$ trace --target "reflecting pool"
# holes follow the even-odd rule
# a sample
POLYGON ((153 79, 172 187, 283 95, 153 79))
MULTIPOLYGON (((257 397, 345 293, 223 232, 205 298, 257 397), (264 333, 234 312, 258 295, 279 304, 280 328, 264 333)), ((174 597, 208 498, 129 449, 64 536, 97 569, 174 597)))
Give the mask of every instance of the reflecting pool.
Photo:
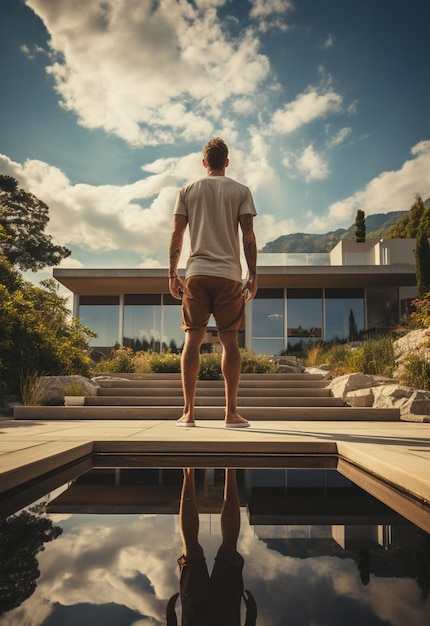
POLYGON ((0 528, 0 626, 150 626, 184 624, 194 625, 257 626, 427 626, 430 622, 430 513, 421 505, 416 515, 411 504, 398 493, 394 499, 396 510, 372 495, 372 488, 364 490, 339 471, 325 468, 197 467, 103 467, 74 475, 30 504, 22 505, 11 515, 6 502, 0 528), (409 520, 400 514, 403 504, 409 520), (423 521, 416 525, 410 521, 411 517, 423 521))

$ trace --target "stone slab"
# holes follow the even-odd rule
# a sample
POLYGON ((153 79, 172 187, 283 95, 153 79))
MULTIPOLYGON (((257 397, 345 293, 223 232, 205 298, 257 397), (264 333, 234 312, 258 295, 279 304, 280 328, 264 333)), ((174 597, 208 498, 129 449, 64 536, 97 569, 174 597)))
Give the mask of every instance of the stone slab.
MULTIPOLYGON (((73 407, 14 407, 14 416, 15 420, 58 420, 62 421, 79 420, 125 420, 136 419, 143 420, 150 419, 177 420, 180 415, 179 406, 165 406, 150 407, 142 406, 118 406, 101 407, 95 406, 73 407)), ((256 407, 243 407, 239 405, 238 410, 246 419, 260 421, 392 421, 400 421, 400 411, 396 409, 384 409, 357 407, 270 407, 266 406, 256 407)), ((222 407, 204 406, 198 406, 196 412, 196 419, 222 419, 223 411, 222 407)))

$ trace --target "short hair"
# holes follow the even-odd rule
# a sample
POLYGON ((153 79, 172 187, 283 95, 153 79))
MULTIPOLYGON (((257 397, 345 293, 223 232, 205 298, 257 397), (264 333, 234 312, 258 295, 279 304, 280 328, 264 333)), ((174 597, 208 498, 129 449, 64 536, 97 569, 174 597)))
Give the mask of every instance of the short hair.
POLYGON ((218 137, 210 140, 206 145, 203 151, 203 156, 208 165, 213 169, 219 170, 223 169, 226 163, 228 156, 228 148, 224 141, 218 137))

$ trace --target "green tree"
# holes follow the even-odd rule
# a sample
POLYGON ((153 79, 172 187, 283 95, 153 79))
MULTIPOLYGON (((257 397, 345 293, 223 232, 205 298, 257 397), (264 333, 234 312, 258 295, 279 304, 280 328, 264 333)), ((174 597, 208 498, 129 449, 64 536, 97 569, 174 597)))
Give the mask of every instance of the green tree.
POLYGON ((61 528, 53 525, 52 521, 45 517, 39 517, 27 511, 23 511, 18 515, 12 516, 0 522, 0 565, 2 574, 0 578, 0 616, 14 608, 20 606, 35 590, 37 585, 36 581, 40 575, 37 558, 37 554, 43 550, 45 544, 54 540, 63 533, 61 528))
POLYGON ((365 211, 358 209, 356 214, 355 223, 355 242, 365 242, 366 236, 365 211))
POLYGON ((12 176, 0 175, 0 249, 10 262, 22 270, 36 270, 48 266, 56 265, 63 259, 70 255, 71 251, 65 247, 54 244, 51 236, 46 234, 45 230, 49 220, 49 209, 47 205, 32 194, 18 187, 18 183, 12 176))
POLYGON ((430 236, 430 206, 425 208, 422 214, 419 225, 419 230, 423 230, 427 235, 429 238, 430 236))
POLYGON ((390 231, 388 235, 389 238, 417 238, 421 220, 426 212, 423 201, 420 195, 416 193, 415 201, 411 207, 409 213, 401 218, 393 227, 390 231))
POLYGON ((71 318, 66 299, 58 295, 56 283, 51 279, 36 286, 22 278, 18 271, 12 267, 4 257, 0 260, 0 383, 10 393, 18 392, 20 373, 24 370, 42 372, 47 375, 74 374, 89 375, 89 359, 87 355, 89 339, 95 335, 91 330, 81 325, 79 320, 71 318))
POLYGON ((423 298, 426 293, 430 291, 430 247, 427 233, 421 228, 417 235, 415 252, 416 266, 416 276, 418 297, 423 298))

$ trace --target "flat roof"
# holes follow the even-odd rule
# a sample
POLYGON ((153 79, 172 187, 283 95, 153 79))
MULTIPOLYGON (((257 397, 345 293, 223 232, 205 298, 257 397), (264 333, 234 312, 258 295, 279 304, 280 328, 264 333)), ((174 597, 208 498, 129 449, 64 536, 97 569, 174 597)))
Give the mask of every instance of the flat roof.
MULTIPOLYGON (((311 288, 326 287, 330 288, 371 287, 384 287, 416 286, 416 273, 415 266, 410 264, 395 264, 383 266, 368 265, 344 266, 265 266, 257 268, 259 288, 311 288)), ((168 293, 168 268, 160 268, 86 269, 78 268, 53 268, 53 277, 72 292, 82 295, 116 295, 124 293, 168 293)), ((183 276, 184 269, 178 273, 183 276)))

